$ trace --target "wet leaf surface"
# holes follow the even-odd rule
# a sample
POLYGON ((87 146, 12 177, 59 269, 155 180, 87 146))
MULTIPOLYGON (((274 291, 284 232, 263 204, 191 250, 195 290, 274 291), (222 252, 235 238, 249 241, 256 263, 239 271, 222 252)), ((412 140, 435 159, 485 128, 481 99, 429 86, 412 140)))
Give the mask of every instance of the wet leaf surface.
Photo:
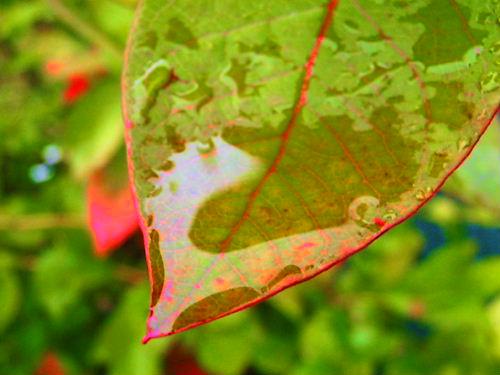
POLYGON ((329 268, 368 245, 388 229, 406 219, 428 200, 466 157, 496 113, 500 94, 498 8, 493 1, 424 1, 384 3, 358 0, 236 1, 185 0, 173 2, 145 0, 139 8, 128 51, 128 62, 124 76, 124 97, 129 158, 136 197, 139 203, 153 289, 153 297, 146 339, 175 333, 242 309, 329 268))

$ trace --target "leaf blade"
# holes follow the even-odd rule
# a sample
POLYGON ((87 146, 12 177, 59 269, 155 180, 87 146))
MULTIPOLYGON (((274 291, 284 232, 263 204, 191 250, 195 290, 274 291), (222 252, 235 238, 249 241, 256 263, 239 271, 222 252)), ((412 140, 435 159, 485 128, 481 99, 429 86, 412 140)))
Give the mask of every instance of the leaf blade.
POLYGON ((137 27, 129 45, 129 63, 124 75, 124 98, 128 132, 129 159, 134 171, 135 187, 144 222, 145 233, 157 231, 165 278, 157 305, 153 303, 147 338, 175 333, 254 304, 297 282, 305 281, 365 247, 384 232, 413 214, 435 191, 468 154, 493 117, 498 105, 498 82, 483 84, 498 58, 487 53, 497 32, 486 22, 470 31, 464 15, 492 5, 487 2, 469 9, 462 4, 416 3, 403 9, 391 5, 392 18, 386 17, 387 7, 354 1, 333 1, 279 2, 247 8, 235 1, 225 1, 229 14, 206 2, 182 1, 173 8, 153 0, 144 3, 138 14, 137 27), (467 35, 453 46, 457 56, 435 53, 441 47, 421 48, 443 22, 428 10, 433 6, 440 12, 454 14, 444 29, 467 35), (222 303, 235 287, 251 291, 237 306, 222 303), (216 295, 214 303, 228 307, 223 312, 197 308, 216 295), (166 20, 160 27, 150 21, 157 17, 166 20), (186 319, 182 312, 199 311, 186 319), (185 327, 175 321, 182 315, 185 327), (408 11, 419 21, 408 20, 408 11), (223 14, 221 22, 212 21, 223 14))

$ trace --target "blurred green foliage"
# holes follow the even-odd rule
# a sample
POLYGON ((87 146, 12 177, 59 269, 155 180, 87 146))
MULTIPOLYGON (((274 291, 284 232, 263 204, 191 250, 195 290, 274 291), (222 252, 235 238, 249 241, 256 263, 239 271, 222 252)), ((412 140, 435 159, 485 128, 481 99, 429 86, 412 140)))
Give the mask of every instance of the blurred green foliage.
POLYGON ((90 172, 106 164, 123 144, 119 94, 122 54, 133 15, 134 0, 1 0, 0 15, 0 374, 33 374, 47 352, 57 353, 67 374, 155 375, 172 373, 171 354, 178 345, 190 351, 207 374, 255 374, 329 375, 500 374, 500 244, 496 242, 497 255, 477 256, 481 240, 471 238, 469 227, 473 225, 491 229, 499 226, 500 146, 498 124, 494 124, 485 141, 445 190, 420 212, 417 219, 409 220, 342 265, 306 283, 292 288, 253 308, 190 331, 142 345, 149 300, 149 289, 140 235, 133 238, 106 260, 95 258, 85 219, 85 185, 90 172), (90 81, 90 90, 73 103, 63 100, 70 80, 77 73, 90 81), (436 241, 429 231, 422 232, 419 221, 437 228, 446 241, 430 252, 436 241))

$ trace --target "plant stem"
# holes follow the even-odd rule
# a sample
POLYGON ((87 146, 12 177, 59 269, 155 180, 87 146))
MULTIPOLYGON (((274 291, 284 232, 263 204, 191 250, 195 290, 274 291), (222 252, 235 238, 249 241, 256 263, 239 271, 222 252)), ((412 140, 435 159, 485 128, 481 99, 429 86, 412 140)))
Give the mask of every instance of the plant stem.
POLYGON ((97 30, 91 25, 79 17, 68 7, 60 0, 47 0, 48 5, 51 7, 57 17, 73 29, 79 34, 93 43, 110 52, 115 58, 122 59, 122 49, 113 42, 103 33, 97 30))
POLYGON ((70 214, 35 214, 33 215, 24 215, 14 216, 0 215, 0 230, 7 230, 22 231, 37 230, 57 228, 84 228, 87 224, 85 216, 70 214))

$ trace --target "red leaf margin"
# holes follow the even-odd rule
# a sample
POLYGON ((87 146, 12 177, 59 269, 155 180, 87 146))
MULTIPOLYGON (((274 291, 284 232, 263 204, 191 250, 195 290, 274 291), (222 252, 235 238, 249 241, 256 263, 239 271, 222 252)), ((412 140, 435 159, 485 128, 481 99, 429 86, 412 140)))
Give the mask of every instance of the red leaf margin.
MULTIPOLYGON (((375 224, 380 227, 380 231, 375 235, 355 248, 343 252, 341 256, 334 261, 319 267, 317 271, 306 277, 298 281, 283 286, 260 298, 237 307, 214 318, 205 319, 184 327, 173 332, 152 336, 148 334, 142 340, 143 344, 148 343, 151 339, 165 337, 180 333, 188 330, 211 322, 246 309, 260 303, 289 288, 301 283, 305 282, 338 265, 343 263, 352 256, 363 250, 388 231, 412 217, 428 202, 435 196, 444 185, 450 176, 466 161, 493 121, 496 116, 500 114, 500 103, 494 110, 490 118, 487 119, 479 131, 476 139, 469 147, 467 151, 463 156, 429 195, 418 204, 412 211, 393 222, 389 225, 378 220, 375 224)), ((125 129, 125 138, 127 149, 127 158, 130 184, 135 206, 137 210, 139 218, 139 226, 143 234, 144 244, 150 282, 150 286, 153 284, 152 273, 153 275, 149 252, 149 231, 145 220, 140 213, 140 204, 134 182, 135 169, 133 163, 132 136, 132 130, 134 125, 127 111, 126 98, 122 94, 122 107, 125 129)), ((129 36, 129 40, 125 52, 125 66, 127 66, 130 53, 131 44, 130 41, 138 23, 138 17, 135 17, 129 36)), ((321 34, 322 28, 315 47, 310 57, 309 62, 305 67, 307 81, 309 72, 314 64, 316 45, 321 43, 321 34)), ((328 6, 328 11, 333 13, 339 0, 331 0, 328 6)), ((122 93, 126 92, 125 68, 122 75, 122 93)), ((303 97, 301 97, 297 107, 301 107, 303 99, 307 100, 307 94, 303 97)), ((136 11, 138 12, 143 1, 141 1, 136 11)), ((154 312, 150 309, 150 318, 154 312)), ((328 22, 329 15, 324 22, 328 22)))

